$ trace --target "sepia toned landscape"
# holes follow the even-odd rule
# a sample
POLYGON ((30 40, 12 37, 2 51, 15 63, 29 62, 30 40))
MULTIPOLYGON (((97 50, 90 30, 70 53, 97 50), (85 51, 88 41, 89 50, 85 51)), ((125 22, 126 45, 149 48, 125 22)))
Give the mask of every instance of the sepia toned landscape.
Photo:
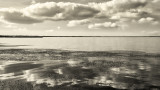
POLYGON ((160 90, 160 0, 0 0, 0 90, 160 90))
MULTIPOLYGON (((54 40, 59 40, 62 42, 56 43, 63 49, 52 49, 50 47, 46 47, 45 44, 37 46, 35 45, 31 45, 34 39, 37 41, 37 38, 21 38, 22 40, 18 38, 21 44, 22 45, 17 45, 9 40, 16 40, 16 38, 4 38, 2 42, 8 42, 8 44, 4 44, 4 43, 0 45, 1 50, 0 51, 0 86, 1 84, 0 90, 67 90, 65 89, 72 90, 131 90, 136 90, 134 89, 143 90, 158 90, 160 87, 160 52, 152 52, 156 49, 152 48, 149 48, 150 52, 144 52, 147 50, 142 47, 142 51, 138 50, 134 51, 130 50, 126 50, 121 47, 126 47, 127 44, 121 44, 120 50, 106 50, 112 47, 105 48, 107 45, 104 45, 104 47, 100 48, 95 44, 95 48, 100 50, 91 51, 89 50, 82 50, 85 48, 89 48, 84 45, 74 45, 80 48, 75 51, 74 46, 68 50, 63 50, 64 44, 62 44, 63 39, 68 40, 68 43, 74 43, 78 40, 83 42, 83 44, 88 42, 86 36, 84 40, 80 37, 75 39, 75 38, 70 42, 71 38, 67 38, 69 39, 59 37, 54 40), (28 45, 22 44, 27 40, 28 45)), ((38 44, 46 42, 48 46, 48 43, 52 40, 53 42, 55 37, 51 38, 40 38, 38 44)), ((98 37, 100 38, 95 37, 98 39, 103 39, 98 44, 104 43, 107 38, 98 37)), ((89 42, 87 46, 91 46, 92 38, 88 38, 90 42, 89 42)), ((124 38, 118 40, 118 41, 122 40, 119 44, 127 37, 122 37, 124 38)), ((57 48, 54 43, 50 45, 54 46, 52 48, 57 48)), ((154 41, 157 37, 152 39, 153 43, 154 41)), ((134 47, 133 50, 137 49, 137 47, 134 47)), ((111 40, 116 39, 112 37, 111 40)), ((129 39, 136 39, 133 37, 129 39)), ((139 37, 138 40, 141 38, 145 37, 139 37)), ((154 46, 156 44, 150 44, 154 46)), ((111 46, 111 41, 110 43, 109 46, 111 46)), ((93 43, 95 40, 93 38, 93 43)))

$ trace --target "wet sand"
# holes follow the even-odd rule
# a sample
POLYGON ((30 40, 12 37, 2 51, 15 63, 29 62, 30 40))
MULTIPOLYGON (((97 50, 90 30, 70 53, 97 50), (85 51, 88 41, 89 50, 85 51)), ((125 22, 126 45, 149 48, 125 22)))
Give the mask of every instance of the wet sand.
POLYGON ((0 90, 67 90, 104 90, 109 89, 113 90, 124 89, 147 89, 149 90, 156 89, 158 90, 160 86, 160 54, 131 51, 93 51, 91 52, 75 51, 59 50, 49 49, 5 49, 0 51, 0 90))

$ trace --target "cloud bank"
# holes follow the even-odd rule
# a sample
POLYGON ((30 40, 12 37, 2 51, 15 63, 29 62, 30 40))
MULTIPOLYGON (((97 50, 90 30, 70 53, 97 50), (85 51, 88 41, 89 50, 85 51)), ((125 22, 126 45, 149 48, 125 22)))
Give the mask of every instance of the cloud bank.
POLYGON ((79 25, 82 25, 90 23, 90 19, 100 20, 104 20, 105 19, 106 21, 98 23, 99 22, 93 22, 96 24, 91 24, 87 27, 91 29, 94 28, 112 28, 119 27, 121 26, 116 24, 120 22, 122 23, 125 22, 130 22, 134 20, 135 21, 142 24, 142 23, 147 22, 151 22, 155 24, 159 24, 160 19, 159 14, 160 16, 160 12, 157 12, 157 10, 160 10, 156 2, 159 2, 159 0, 102 0, 100 4, 95 1, 88 1, 88 3, 80 3, 84 1, 84 0, 79 1, 79 3, 74 2, 73 0, 69 0, 61 2, 60 2, 56 0, 49 0, 49 2, 39 3, 36 2, 42 2, 42 0, 35 0, 34 4, 32 4, 26 7, 21 9, 9 8, 5 8, 0 9, 0 15, 1 19, 5 20, 5 21, 13 23, 26 24, 40 23, 46 21, 68 21, 68 22, 67 26, 71 27, 79 25))

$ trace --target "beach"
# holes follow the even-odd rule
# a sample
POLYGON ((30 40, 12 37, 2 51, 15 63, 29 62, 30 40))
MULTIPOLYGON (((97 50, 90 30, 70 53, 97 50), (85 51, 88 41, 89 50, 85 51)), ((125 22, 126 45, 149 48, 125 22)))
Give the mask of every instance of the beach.
MULTIPOLYGON (((125 38, 117 39, 119 38, 110 38, 110 41, 103 38, 96 38, 99 42, 106 44, 106 46, 110 46, 117 48, 117 50, 108 50, 112 47, 103 47, 98 48, 98 44, 93 44, 92 38, 79 38, 75 39, 75 38, 71 41, 64 45, 59 43, 65 43, 72 38, 65 39, 59 38, 60 42, 54 42, 55 38, 52 38, 52 43, 50 38, 39 39, 35 39, 40 41, 33 44, 34 39, 22 39, 17 42, 8 42, 16 38, 8 38, 5 40, 3 39, 4 42, 1 43, 0 56, 0 78, 1 90, 39 90, 41 87, 41 90, 62 90, 66 89, 71 90, 104 90, 109 89, 113 90, 126 89, 134 90, 135 89, 145 89, 149 90, 154 89, 159 89, 160 84, 160 63, 160 53, 158 53, 158 47, 156 51, 153 47, 157 44, 152 43, 152 45, 144 46, 145 47, 151 47, 146 49, 142 48, 139 50, 140 47, 131 47, 130 43, 136 43, 132 41, 142 40, 133 38, 129 43, 125 38), (78 40, 81 41, 81 45, 72 45, 76 47, 71 48, 68 44, 75 44, 78 40), (127 44, 130 45, 130 49, 126 49, 127 44), (92 48, 95 47, 95 49, 89 50, 85 48, 92 48), (119 40, 123 40, 123 44, 119 43, 119 40), (59 47, 54 47, 59 44, 59 47), (89 47, 89 44, 91 45, 93 46, 89 47), (107 40, 109 44, 107 45, 107 40), (48 44, 48 49, 46 46, 48 44), (146 51, 150 50, 150 52, 146 51), (41 48, 45 47, 47 48, 41 48)), ((144 42, 148 42, 150 41, 154 42, 155 40, 145 39, 149 41, 142 42, 144 43, 140 45, 148 45, 144 42)))

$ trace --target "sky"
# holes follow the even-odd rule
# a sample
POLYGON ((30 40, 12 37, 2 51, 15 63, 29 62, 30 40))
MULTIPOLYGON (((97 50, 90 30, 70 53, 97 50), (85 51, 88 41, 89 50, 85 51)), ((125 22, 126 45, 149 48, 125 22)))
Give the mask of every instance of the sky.
POLYGON ((48 36, 46 35, 53 36, 160 36, 160 0, 0 0, 0 35, 43 35, 48 36))

